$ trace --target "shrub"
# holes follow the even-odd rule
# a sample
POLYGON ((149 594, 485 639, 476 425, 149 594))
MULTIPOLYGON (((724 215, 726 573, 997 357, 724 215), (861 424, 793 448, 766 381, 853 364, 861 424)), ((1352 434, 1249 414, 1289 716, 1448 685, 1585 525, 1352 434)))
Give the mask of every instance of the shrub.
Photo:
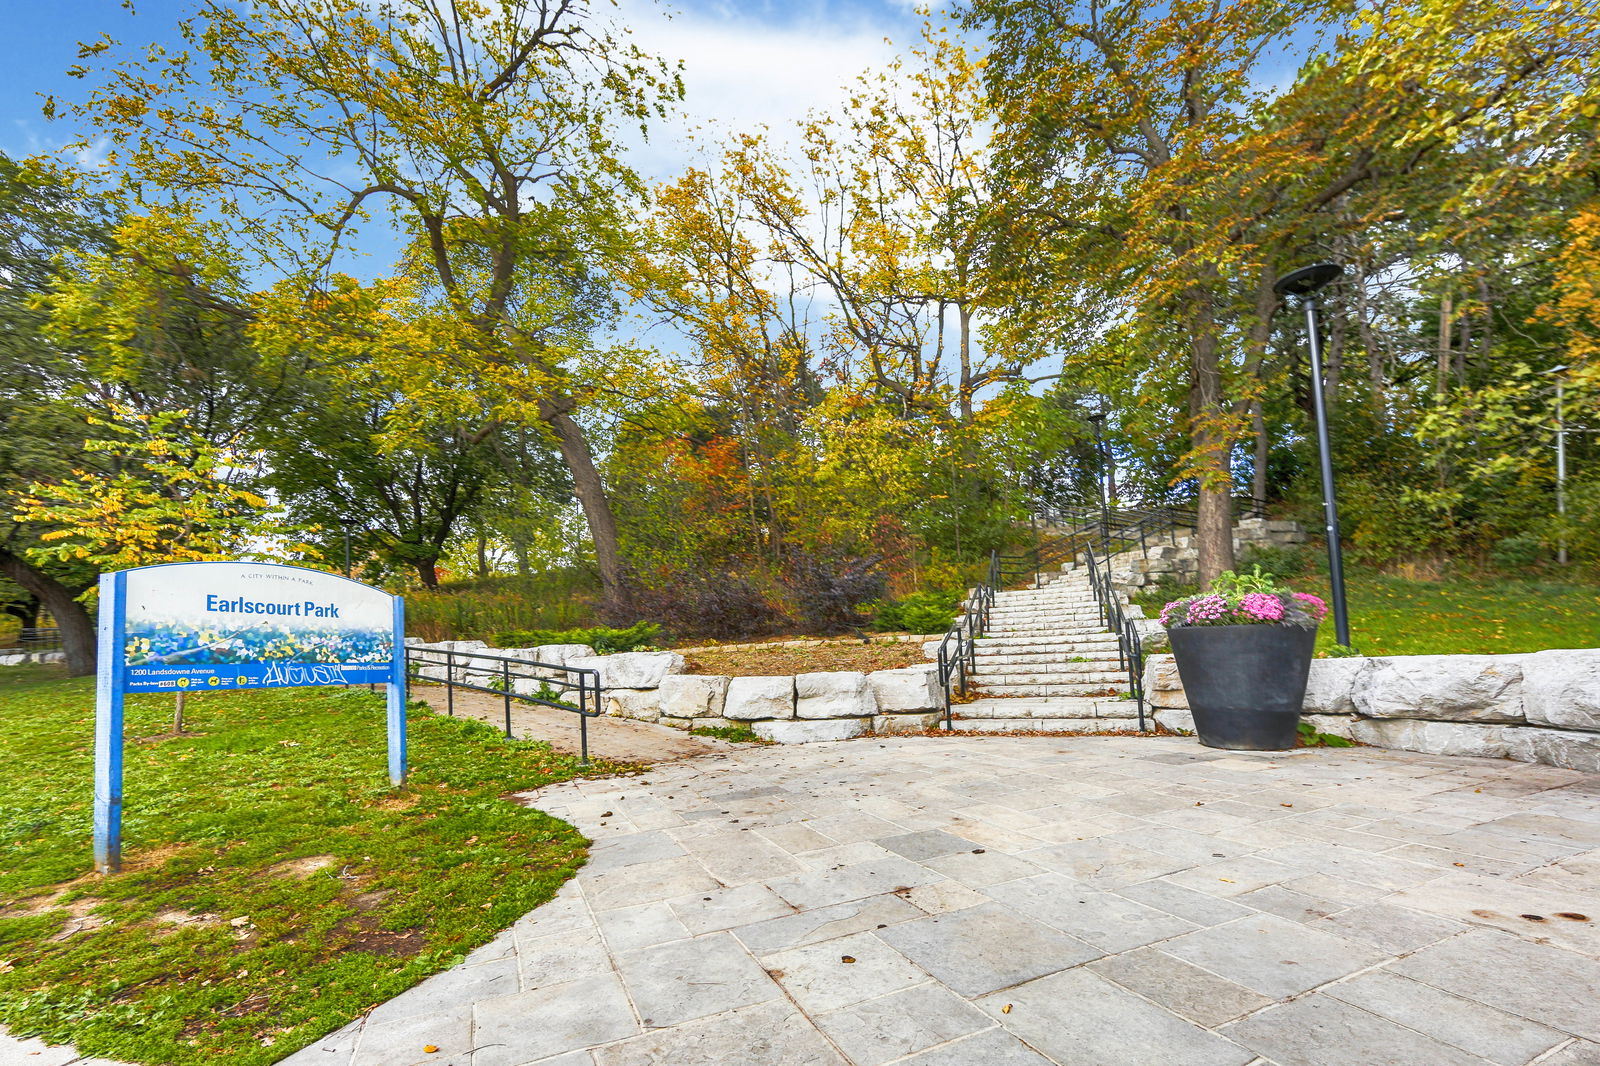
POLYGON ((1490 549, 1490 559, 1494 566, 1501 570, 1523 570, 1531 568, 1540 562, 1543 555, 1543 547, 1537 538, 1527 535, 1519 535, 1500 538, 1490 549))
POLYGON ((591 603, 595 590, 592 578, 575 571, 556 571, 525 577, 501 577, 447 583, 434 590, 413 590, 405 593, 407 632, 431 641, 450 639, 476 639, 498 631, 560 629, 592 624, 596 620, 591 603))
POLYGON ((1314 564, 1315 552, 1307 545, 1254 545, 1243 550, 1238 561, 1240 569, 1254 567, 1281 581, 1287 581, 1303 575, 1314 564))
POLYGON ((583 644, 591 646, 599 654, 610 654, 637 650, 653 646, 661 631, 660 625, 652 622, 640 622, 624 629, 606 627, 578 628, 563 630, 512 630, 493 634, 492 643, 498 647, 528 647, 551 644, 583 644))
POLYGON ((784 621, 750 577, 733 573, 696 571, 638 579, 633 606, 640 613, 663 624, 675 637, 702 637, 718 639, 758 636, 777 631, 784 621))
POLYGON ((816 555, 797 551, 791 556, 785 583, 793 599, 795 620, 811 632, 826 633, 859 628, 863 619, 859 608, 881 598, 886 590, 886 578, 879 570, 883 557, 858 558, 835 553, 816 555))
POLYGON ((885 632, 900 631, 921 634, 941 633, 950 629, 960 605, 962 594, 958 591, 925 590, 906 595, 897 600, 879 601, 870 605, 874 611, 871 626, 874 630, 885 632))

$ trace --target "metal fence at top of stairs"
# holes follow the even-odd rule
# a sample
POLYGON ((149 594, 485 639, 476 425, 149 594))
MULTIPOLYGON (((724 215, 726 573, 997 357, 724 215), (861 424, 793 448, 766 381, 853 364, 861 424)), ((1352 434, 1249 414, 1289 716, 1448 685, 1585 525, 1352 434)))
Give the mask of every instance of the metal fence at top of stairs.
MULTIPOLYGON (((1003 576, 1006 581, 1026 580, 1030 572, 1036 585, 1045 568, 1058 562, 1075 561, 1084 553, 1093 551, 1105 561, 1116 554, 1137 550, 1147 557, 1150 547, 1161 544, 1176 545, 1182 529, 1193 532, 1199 522, 1195 505, 1125 506, 1110 509, 1093 505, 1071 505, 1034 511, 1029 520, 1034 547, 1016 556, 1008 556, 1003 576)), ((1262 517, 1265 513, 1255 500, 1244 498, 1234 500, 1234 513, 1241 517, 1262 517)))

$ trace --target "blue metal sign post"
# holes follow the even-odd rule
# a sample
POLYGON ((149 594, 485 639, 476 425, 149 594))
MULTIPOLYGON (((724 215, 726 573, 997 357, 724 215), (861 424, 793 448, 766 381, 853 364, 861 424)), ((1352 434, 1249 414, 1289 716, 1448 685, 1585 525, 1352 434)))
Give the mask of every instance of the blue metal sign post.
POLYGON ((168 564, 106 574, 100 578, 93 834, 95 865, 104 874, 120 869, 123 792, 124 701, 126 692, 247 689, 385 682, 389 778, 396 787, 406 780, 406 676, 403 599, 362 583, 320 571, 274 564, 214 562, 168 564))

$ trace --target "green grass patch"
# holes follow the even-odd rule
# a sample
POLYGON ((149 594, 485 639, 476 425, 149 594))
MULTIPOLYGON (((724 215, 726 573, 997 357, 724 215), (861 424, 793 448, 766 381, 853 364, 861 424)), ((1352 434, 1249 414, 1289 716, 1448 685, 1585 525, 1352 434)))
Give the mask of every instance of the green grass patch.
MULTIPOLYGON (((123 873, 105 879, 93 873, 90 836, 94 694, 91 680, 35 676, 0 684, 0 968, 0 1019, 14 1034, 76 1044, 82 1053, 148 1063, 271 1063, 460 958, 553 894, 584 860, 587 842, 571 825, 504 799, 505 795, 577 776, 576 761, 536 742, 507 741, 486 724, 437 716, 418 703, 408 713, 412 777, 401 790, 387 784, 382 697, 358 688, 191 694, 185 707, 189 734, 170 736, 172 698, 144 696, 128 699, 123 873)), ((601 764, 591 774, 629 768, 601 764)))
MULTIPOLYGON (((1592 584, 1552 579, 1523 579, 1487 576, 1434 581, 1423 581, 1354 571, 1346 575, 1352 644, 1366 655, 1517 653, 1556 648, 1582 648, 1600 645, 1600 591, 1592 584)), ((1287 577, 1293 590, 1330 597, 1325 575, 1287 577)), ((1166 601, 1193 593, 1173 587, 1135 599, 1153 616, 1166 601)), ((1317 654, 1328 654, 1336 643, 1331 615, 1318 629, 1317 654)))
POLYGON ((688 730, 691 735, 714 738, 732 742, 764 744, 770 744, 774 742, 758 736, 749 726, 717 726, 695 727, 688 730))

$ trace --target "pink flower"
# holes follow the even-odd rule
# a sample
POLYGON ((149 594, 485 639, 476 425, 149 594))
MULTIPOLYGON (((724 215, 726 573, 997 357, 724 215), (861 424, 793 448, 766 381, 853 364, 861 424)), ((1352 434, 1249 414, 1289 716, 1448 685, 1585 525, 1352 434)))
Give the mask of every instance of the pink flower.
POLYGON ((1186 622, 1191 625, 1214 623, 1226 620, 1230 606, 1227 598, 1216 593, 1192 598, 1188 602, 1186 622))
POLYGON ((1321 598, 1311 594, 1301 593, 1293 593, 1294 597, 1306 611, 1315 622, 1319 622, 1325 618, 1328 612, 1328 606, 1321 598))
POLYGON ((1238 610, 1247 620, 1261 622, 1273 622, 1282 620, 1284 613, 1284 605, 1277 596, 1265 593, 1249 593, 1242 597, 1238 610))

